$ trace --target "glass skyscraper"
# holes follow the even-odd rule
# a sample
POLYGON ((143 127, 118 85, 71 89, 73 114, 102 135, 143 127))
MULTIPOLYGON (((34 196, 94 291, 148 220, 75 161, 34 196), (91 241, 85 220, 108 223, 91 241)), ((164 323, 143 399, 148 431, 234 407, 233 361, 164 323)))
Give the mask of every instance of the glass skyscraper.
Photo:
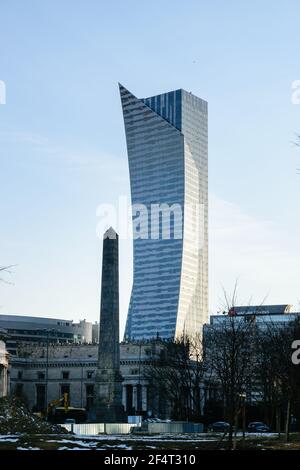
POLYGON ((207 102, 182 89, 143 99, 138 99, 120 84, 120 90, 127 144, 131 189, 131 200, 133 208, 133 225, 137 228, 136 221, 140 219, 139 208, 147 207, 146 223, 140 225, 140 230, 134 233, 133 251, 134 263, 133 284, 125 332, 125 339, 148 339, 158 336, 173 339, 184 334, 193 335, 202 331, 202 326, 208 320, 208 155, 207 102), (169 207, 169 236, 164 224, 168 220, 158 208, 169 207), (179 206, 181 210, 181 223, 176 211, 179 206))

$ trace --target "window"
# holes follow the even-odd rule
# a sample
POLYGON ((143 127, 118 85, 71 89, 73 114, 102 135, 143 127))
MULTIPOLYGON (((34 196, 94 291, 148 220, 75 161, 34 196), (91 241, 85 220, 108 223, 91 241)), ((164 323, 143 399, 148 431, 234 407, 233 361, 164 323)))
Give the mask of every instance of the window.
POLYGON ((68 380, 70 376, 70 375, 69 371, 63 371, 62 373, 62 377, 64 380, 68 380))
POLYGON ((45 409, 45 404, 46 406, 45 399, 45 385, 41 385, 40 384, 36 385, 36 411, 41 411, 45 409))
POLYGON ((18 371, 18 375, 17 376, 19 380, 21 380, 23 376, 23 372, 22 371, 18 371))
POLYGON ((37 372, 37 378, 40 380, 44 380, 45 378, 45 373, 43 372, 37 372))
POLYGON ((94 371, 87 371, 87 377, 88 379, 92 379, 93 377, 93 375, 94 371))
POLYGON ((15 387, 15 396, 18 397, 22 397, 23 391, 23 384, 17 383, 15 387))
POLYGON ((87 385, 86 386, 86 409, 89 410, 93 406, 94 396, 94 385, 89 385, 91 384, 87 385))

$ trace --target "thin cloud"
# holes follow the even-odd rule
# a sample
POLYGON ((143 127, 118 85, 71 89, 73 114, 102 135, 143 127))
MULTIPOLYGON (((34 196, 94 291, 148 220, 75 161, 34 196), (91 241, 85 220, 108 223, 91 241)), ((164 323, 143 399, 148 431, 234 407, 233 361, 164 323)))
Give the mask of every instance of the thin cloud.
POLYGON ((296 303, 299 288, 298 281, 300 277, 299 248, 291 238, 290 228, 280 227, 270 220, 261 220, 246 213, 237 205, 221 199, 214 194, 210 194, 210 229, 209 233, 210 249, 210 291, 211 311, 215 312, 219 303, 219 295, 221 287, 225 282, 227 290, 231 290, 237 278, 239 278, 239 298, 247 302, 250 296, 254 295, 253 302, 258 302, 267 295, 269 303, 296 303))

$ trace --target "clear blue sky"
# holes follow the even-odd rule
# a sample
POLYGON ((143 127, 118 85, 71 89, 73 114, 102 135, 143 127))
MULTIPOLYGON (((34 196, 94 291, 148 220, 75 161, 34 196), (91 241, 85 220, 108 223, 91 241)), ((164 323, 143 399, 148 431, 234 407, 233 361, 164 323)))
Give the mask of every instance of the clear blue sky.
MULTIPOLYGON (((1 197, 0 264, 17 264, 8 280, 14 285, 0 285, 0 312, 97 320, 99 313, 101 242, 96 236, 97 204, 115 201, 119 195, 130 195, 124 130, 117 85, 118 80, 140 98, 182 87, 209 102, 210 271, 210 310, 217 311, 222 284, 229 291, 239 277, 239 302, 261 302, 266 294, 268 303, 297 303, 300 296, 300 227, 299 214, 300 178, 295 170, 300 164, 300 150, 291 144, 300 128, 300 107, 291 103, 291 82, 300 78, 299 54, 300 44, 300 4, 298 0, 230 1, 168 1, 34 0, 0 0, 0 80, 5 80, 7 91, 6 105, 0 105, 0 123, 1 197)), ((131 283, 131 264, 130 243, 121 242, 121 313, 124 326, 131 283)))

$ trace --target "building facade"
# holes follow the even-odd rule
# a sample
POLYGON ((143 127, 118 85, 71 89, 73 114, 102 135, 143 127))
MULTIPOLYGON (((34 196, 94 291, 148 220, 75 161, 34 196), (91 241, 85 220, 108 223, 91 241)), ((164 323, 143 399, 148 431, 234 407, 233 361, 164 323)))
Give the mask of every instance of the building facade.
MULTIPOLYGON (((93 327, 92 323, 82 320, 76 323, 71 320, 46 318, 42 317, 34 317, 19 315, 10 315, 0 314, 0 327, 6 330, 8 335, 7 342, 7 348, 10 354, 16 354, 17 342, 30 343, 34 342, 39 343, 44 342, 48 338, 50 342, 69 343, 77 342, 78 343, 92 343, 93 339, 93 327)), ((96 330, 94 336, 94 340, 98 339, 96 330)))
MULTIPOLYGON (((275 332, 289 328, 290 324, 296 320, 300 320, 300 312, 293 311, 293 306, 289 304, 281 304, 278 305, 238 306, 231 307, 228 311, 210 316, 210 323, 204 325, 203 331, 204 345, 206 345, 206 358, 209 363, 210 357, 210 344, 216 345, 220 346, 222 354, 226 355, 225 353, 226 347, 222 339, 229 335, 229 345, 227 351, 228 357, 232 352, 234 342, 240 355, 242 350, 239 341, 243 334, 251 335, 258 332, 264 333, 275 332), (220 340, 214 335, 220 331, 220 340)), ((251 376, 251 385, 247 386, 246 401, 249 404, 256 405, 263 402, 266 390, 257 374, 253 372, 251 376)), ((208 371, 206 385, 206 401, 214 400, 220 403, 224 400, 222 383, 215 376, 208 367, 208 371)), ((254 340, 252 346, 247 344, 248 350, 252 347, 251 354, 251 358, 255 363, 256 351, 256 345, 254 340)), ((278 354, 284 354, 284 351, 278 351, 278 354)), ((215 360, 215 354, 215 350, 213 354, 215 360)))
POLYGON ((232 307, 229 311, 222 314, 212 315, 210 317, 210 324, 205 325, 204 332, 211 326, 222 325, 225 321, 229 322, 233 317, 236 322, 241 321, 250 320, 254 322, 258 327, 263 328, 271 327, 273 325, 284 326, 299 317, 300 313, 292 310, 292 305, 286 304, 281 305, 271 305, 249 306, 238 306, 232 307))
MULTIPOLYGON (((70 406, 81 407, 91 410, 94 404, 96 381, 96 376, 98 368, 98 345, 66 344, 49 344, 47 357, 47 345, 41 346, 25 344, 18 347, 17 355, 11 357, 10 388, 12 394, 25 398, 30 408, 39 411, 45 409, 45 403, 61 397, 64 393, 68 393, 70 406)), ((143 375, 143 368, 146 367, 155 352, 155 348, 161 348, 160 343, 120 343, 120 370, 122 377, 122 403, 127 415, 153 413, 164 417, 166 412, 161 407, 158 396, 152 396, 147 381, 143 375)))
POLYGON ((141 340, 155 337, 170 338, 180 337, 184 333, 191 335, 201 332, 203 324, 207 322, 208 312, 208 157, 207 102, 182 89, 144 99, 138 99, 120 84, 120 90, 125 128, 130 175, 133 216, 133 252, 134 266, 132 291, 125 332, 125 338, 141 340), (145 218, 141 221, 141 209, 145 218))

